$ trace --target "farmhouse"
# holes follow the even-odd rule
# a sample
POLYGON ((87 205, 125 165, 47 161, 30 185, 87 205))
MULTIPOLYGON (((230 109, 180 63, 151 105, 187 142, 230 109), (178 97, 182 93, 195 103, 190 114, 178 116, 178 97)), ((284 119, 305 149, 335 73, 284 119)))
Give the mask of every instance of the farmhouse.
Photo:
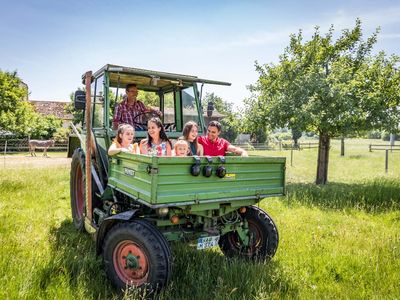
POLYGON ((73 118, 72 114, 69 114, 65 112, 65 106, 69 104, 71 102, 53 101, 28 100, 34 108, 36 112, 44 116, 51 115, 53 115, 63 120, 63 127, 68 127, 70 122, 74 119, 73 118))

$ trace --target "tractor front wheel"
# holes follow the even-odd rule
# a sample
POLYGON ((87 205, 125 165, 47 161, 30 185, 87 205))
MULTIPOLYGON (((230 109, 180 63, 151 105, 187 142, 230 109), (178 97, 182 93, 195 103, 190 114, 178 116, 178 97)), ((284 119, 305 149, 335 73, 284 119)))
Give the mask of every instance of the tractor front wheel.
POLYGON ((167 284, 171 273, 171 252, 167 241, 157 228, 143 220, 132 220, 134 221, 116 224, 107 234, 103 246, 103 258, 106 272, 112 283, 117 289, 122 290, 130 286, 145 289, 150 293, 157 292, 167 284))
POLYGON ((225 255, 229 257, 240 257, 258 260, 263 260, 272 258, 277 250, 279 238, 277 229, 271 217, 265 211, 253 206, 247 207, 247 208, 245 213, 241 214, 242 219, 246 220, 248 224, 249 240, 248 245, 245 245, 236 231, 232 231, 225 234, 220 238, 219 243, 220 248, 225 255))
POLYGON ((75 227, 80 231, 84 231, 84 220, 86 212, 85 185, 85 157, 82 149, 79 148, 74 151, 72 158, 70 176, 70 190, 71 208, 73 223, 75 227))

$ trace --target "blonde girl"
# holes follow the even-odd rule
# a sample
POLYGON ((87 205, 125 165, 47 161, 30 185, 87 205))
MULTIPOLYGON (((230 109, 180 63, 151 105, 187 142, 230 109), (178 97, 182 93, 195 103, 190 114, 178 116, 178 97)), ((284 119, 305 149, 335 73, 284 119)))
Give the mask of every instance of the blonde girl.
POLYGON ((128 124, 121 124, 118 128, 117 135, 109 149, 108 152, 109 155, 114 155, 121 152, 126 152, 136 154, 140 154, 138 143, 136 143, 132 144, 134 139, 134 127, 128 124))

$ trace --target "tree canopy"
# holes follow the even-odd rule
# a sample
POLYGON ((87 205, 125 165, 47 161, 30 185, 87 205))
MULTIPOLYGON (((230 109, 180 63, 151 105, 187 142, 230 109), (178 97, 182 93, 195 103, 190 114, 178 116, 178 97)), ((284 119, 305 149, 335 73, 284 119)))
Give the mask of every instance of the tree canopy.
POLYGON ((0 70, 0 129, 11 132, 17 136, 29 136, 33 138, 50 138, 57 128, 61 127, 62 121, 58 118, 54 116, 49 116, 43 117, 34 111, 33 106, 26 100, 28 91, 17 74, 17 72, 4 72, 0 70))
POLYGON ((379 28, 364 41, 360 22, 358 18, 353 29, 344 29, 337 40, 333 39, 334 29, 332 25, 327 34, 322 35, 317 26, 310 41, 304 41, 302 30, 297 34, 291 35, 289 45, 281 56, 278 64, 271 64, 261 65, 256 62, 256 69, 259 74, 259 80, 249 88, 253 93, 251 98, 246 101, 246 114, 258 117, 252 119, 253 126, 288 127, 303 131, 309 131, 318 133, 320 140, 316 183, 326 183, 327 178, 330 138, 362 130, 380 129, 397 130, 400 119, 399 113, 400 95, 399 88, 400 80, 398 68, 399 64, 399 57, 394 55, 387 57, 383 51, 375 55, 370 54, 377 39, 379 28))

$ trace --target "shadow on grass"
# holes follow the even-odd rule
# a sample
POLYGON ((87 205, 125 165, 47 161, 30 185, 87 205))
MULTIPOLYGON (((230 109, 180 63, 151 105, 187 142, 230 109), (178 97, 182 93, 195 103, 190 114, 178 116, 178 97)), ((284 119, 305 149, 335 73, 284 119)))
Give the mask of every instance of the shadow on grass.
POLYGON ((159 297, 161 299, 255 299, 278 298, 286 297, 295 298, 298 294, 298 288, 289 280, 278 262, 273 260, 268 262, 254 262, 237 259, 228 259, 216 248, 199 251, 187 244, 174 243, 172 247, 174 258, 172 278, 168 287, 159 297))
POLYGON ((332 182, 324 186, 320 186, 309 183, 292 183, 287 185, 287 193, 286 200, 290 203, 298 203, 306 205, 315 206, 325 209, 335 209, 339 210, 348 209, 356 209, 365 211, 371 213, 377 213, 400 209, 400 181, 390 178, 380 178, 374 180, 363 182, 365 183, 344 183, 332 182))
POLYGON ((50 231, 51 256, 46 266, 41 270, 39 275, 40 281, 40 288, 46 296, 53 295, 54 284, 64 287, 62 289, 69 293, 69 298, 73 297, 78 299, 82 298, 87 299, 111 299, 113 290, 104 274, 101 258, 96 256, 95 243, 87 233, 82 233, 77 231, 70 220, 64 220, 58 228, 53 227, 50 231))
MULTIPOLYGON (((199 251, 186 244, 175 243, 171 246, 173 253, 173 271, 169 285, 155 298, 162 299, 233 299, 270 298, 271 295, 296 297, 298 293, 297 287, 288 281, 279 263, 273 260, 269 262, 253 262, 228 259, 217 249, 199 251)), ((59 228, 53 228, 50 235, 51 243, 51 258, 39 274, 40 285, 44 298, 54 295, 54 286, 61 286, 69 292, 69 297, 89 299, 138 299, 138 293, 119 293, 114 290, 106 277, 101 259, 95 255, 95 243, 89 235, 77 232, 70 221, 64 220, 59 228)))

